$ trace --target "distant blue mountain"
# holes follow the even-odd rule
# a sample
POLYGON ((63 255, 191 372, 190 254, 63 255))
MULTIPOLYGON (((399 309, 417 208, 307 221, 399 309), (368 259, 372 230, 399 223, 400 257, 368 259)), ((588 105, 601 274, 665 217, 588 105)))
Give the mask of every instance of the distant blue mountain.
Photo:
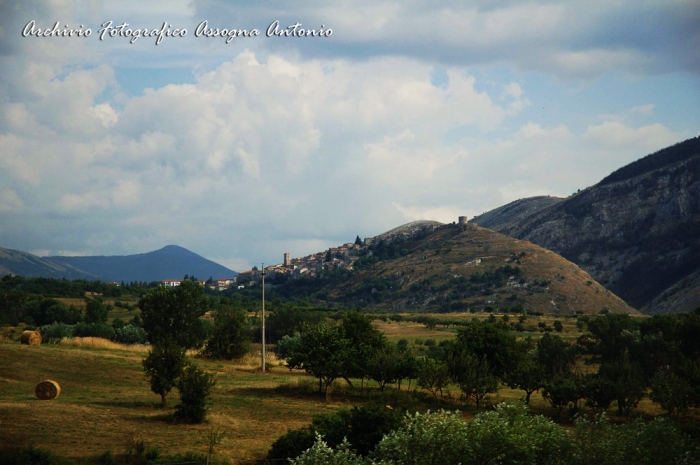
POLYGON ((151 252, 140 254, 121 256, 54 256, 42 258, 44 260, 70 266, 87 274, 96 276, 103 281, 129 282, 134 281, 159 281, 165 279, 182 279, 186 274, 200 279, 232 277, 238 273, 179 246, 169 245, 161 249, 151 252))

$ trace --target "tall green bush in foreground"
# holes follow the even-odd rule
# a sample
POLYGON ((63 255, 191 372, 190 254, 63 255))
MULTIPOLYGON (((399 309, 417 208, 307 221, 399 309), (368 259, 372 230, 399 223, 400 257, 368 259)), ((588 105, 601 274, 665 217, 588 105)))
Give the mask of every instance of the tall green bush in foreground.
POLYGON ((472 421, 465 421, 459 413, 447 412, 407 415, 401 427, 384 437, 371 456, 363 459, 354 454, 349 443, 344 442, 332 450, 318 435, 315 445, 291 462, 296 465, 329 464, 404 465, 460 463, 464 465, 518 464, 523 465, 612 465, 635 464, 663 465, 699 463, 700 455, 697 444, 681 433, 672 422, 660 418, 646 424, 641 421, 615 426, 602 415, 593 420, 579 419, 573 431, 568 431, 543 416, 530 416, 523 405, 499 404, 494 411, 479 414, 472 421))

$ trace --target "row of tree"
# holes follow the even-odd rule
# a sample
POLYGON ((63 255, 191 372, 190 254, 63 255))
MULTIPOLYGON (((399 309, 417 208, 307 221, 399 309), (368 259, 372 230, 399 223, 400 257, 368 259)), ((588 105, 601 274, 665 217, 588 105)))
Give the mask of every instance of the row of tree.
POLYGON ((533 393, 541 390, 542 395, 561 415, 567 407, 574 413, 585 405, 600 413, 615 404, 619 415, 629 416, 646 394, 672 416, 685 413, 691 407, 700 405, 700 344, 696 336, 700 330, 700 311, 676 316, 660 315, 642 320, 619 314, 610 314, 588 319, 588 333, 579 337, 575 344, 570 344, 557 335, 546 332, 539 340, 515 338, 508 323, 473 320, 458 328, 456 339, 431 346, 428 357, 415 357, 410 352, 405 341, 397 345, 391 344, 372 325, 369 316, 356 312, 347 312, 338 324, 303 325, 294 336, 285 335, 276 345, 277 355, 286 359, 288 367, 303 369, 318 379, 319 391, 327 393, 334 380, 373 379, 383 391, 387 385, 416 380, 418 385, 432 393, 436 401, 450 385, 458 385, 464 401, 473 401, 478 409, 485 397, 505 385, 522 391, 527 405, 533 393))

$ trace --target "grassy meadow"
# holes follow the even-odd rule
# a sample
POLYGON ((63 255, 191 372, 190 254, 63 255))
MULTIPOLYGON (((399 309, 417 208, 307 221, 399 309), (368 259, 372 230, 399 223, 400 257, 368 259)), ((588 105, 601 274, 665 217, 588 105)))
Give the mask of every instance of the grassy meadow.
MULTIPOLYGON (((218 376, 207 421, 199 426, 174 423, 171 416, 178 399, 176 390, 170 393, 168 407, 160 408, 160 397, 151 392, 140 364, 148 349, 143 346, 126 346, 95 338, 64 339, 60 344, 22 345, 18 342, 21 328, 5 328, 0 342, 0 446, 37 446, 66 457, 91 456, 111 450, 113 454, 121 454, 130 442, 142 439, 149 447, 156 446, 165 454, 191 451, 206 454, 204 435, 213 429, 225 430, 227 435, 223 443, 216 448, 216 454, 240 463, 262 458, 274 440, 291 428, 298 428, 310 423, 312 416, 363 403, 381 395, 375 387, 361 393, 358 386, 349 389, 344 381, 336 381, 329 401, 315 392, 317 385, 315 378, 300 371, 290 371, 270 354, 268 371, 264 375, 259 368, 259 354, 232 361, 212 361, 190 354, 195 363, 218 376), (38 401, 34 395, 35 385, 46 379, 53 379, 61 385, 61 395, 53 401, 38 401)), ((450 339, 456 335, 455 327, 428 329, 422 324, 379 320, 374 323, 393 342, 405 337, 415 355, 427 354, 427 347, 415 341, 450 339)), ((468 415, 474 412, 473 406, 463 406, 459 401, 459 389, 453 385, 441 401, 443 405, 462 409, 468 415)), ((505 387, 487 399, 487 404, 520 399, 524 393, 505 387)), ((580 334, 575 319, 559 318, 564 326, 561 336, 572 341, 580 334)), ((532 412, 555 416, 555 411, 536 393, 532 399, 532 412)), ((646 415, 661 414, 660 409, 645 398, 637 412, 646 415)), ((526 325, 535 325, 542 320, 551 326, 555 318, 550 316, 529 316, 526 325)), ((437 408, 429 394, 418 401, 422 409, 437 408)), ((476 317, 470 314, 436 315, 436 317, 460 319, 476 317)), ((385 396, 397 396, 396 387, 389 387, 385 396)), ((543 333, 537 332, 518 335, 538 337, 543 333)), ((517 321, 518 315, 510 315, 510 321, 517 321)), ((409 386, 403 382, 403 392, 409 386)), ((485 319, 489 315, 475 315, 485 319)))

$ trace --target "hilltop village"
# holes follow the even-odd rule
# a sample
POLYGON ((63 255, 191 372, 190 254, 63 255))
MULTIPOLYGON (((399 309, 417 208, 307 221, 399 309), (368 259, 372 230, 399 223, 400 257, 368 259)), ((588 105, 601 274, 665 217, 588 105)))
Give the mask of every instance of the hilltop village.
MULTIPOLYGON (((377 236, 368 237, 363 240, 358 237, 354 243, 346 243, 337 247, 332 247, 325 251, 298 258, 291 258, 289 253, 284 253, 283 262, 278 264, 265 267, 265 287, 271 287, 288 279, 298 279, 304 277, 317 277, 322 271, 353 270, 355 262, 359 259, 372 256, 370 246, 381 241, 388 243, 398 240, 404 240, 420 238, 442 227, 451 226, 433 221, 416 221, 399 227, 377 236)), ((200 280, 200 284, 214 290, 224 290, 235 286, 240 289, 261 284, 263 275, 260 269, 253 267, 253 269, 241 272, 237 276, 226 278, 211 279, 207 281, 200 280)), ((161 281, 164 286, 178 286, 182 280, 171 279, 161 281)), ((467 216, 459 216, 457 224, 466 225, 467 221, 467 216)))

